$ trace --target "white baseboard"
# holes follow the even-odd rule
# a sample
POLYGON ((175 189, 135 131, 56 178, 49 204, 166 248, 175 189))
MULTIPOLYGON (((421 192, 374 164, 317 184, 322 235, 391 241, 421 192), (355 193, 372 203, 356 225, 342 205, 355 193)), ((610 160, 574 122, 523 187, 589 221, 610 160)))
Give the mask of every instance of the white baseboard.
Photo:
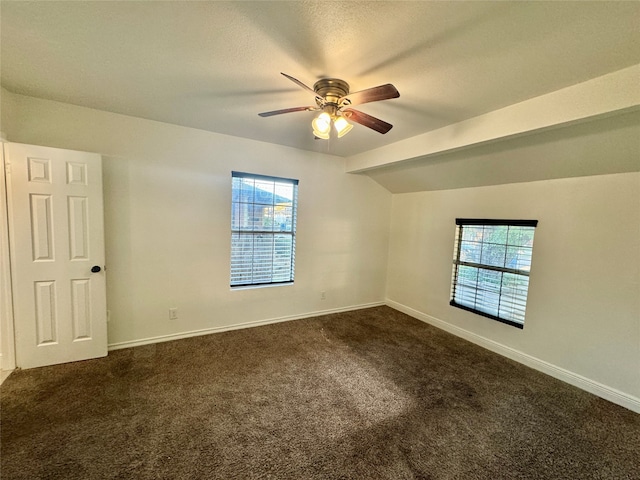
POLYGON ((547 362, 517 350, 463 329, 394 301, 387 299, 386 304, 391 307, 408 315, 487 349, 549 375, 635 412, 640 414, 640 398, 633 396, 547 362))
POLYGON ((13 370, 14 369, 4 370, 3 369, 3 355, 4 354, 0 353, 0 386, 6 380, 13 370))
POLYGON ((367 308, 376 307, 385 305, 385 302, 375 302, 373 303, 363 304, 346 307, 318 311, 301 314, 262 320, 247 322, 219 327, 215 327, 172 334, 158 336, 135 340, 120 342, 107 345, 109 351, 151 344, 210 334, 271 324, 313 317, 356 310, 367 308))
POLYGON ((14 370, 1 370, 0 373, 0 386, 6 380, 13 371, 14 370))

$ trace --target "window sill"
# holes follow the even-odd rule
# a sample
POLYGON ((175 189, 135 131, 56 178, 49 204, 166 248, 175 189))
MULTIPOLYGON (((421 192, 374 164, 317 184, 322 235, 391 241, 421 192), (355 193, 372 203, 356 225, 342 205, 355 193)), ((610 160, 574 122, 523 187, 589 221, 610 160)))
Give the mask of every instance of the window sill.
POLYGON ((465 310, 472 313, 492 319, 497 321, 520 329, 524 329, 524 324, 514 321, 506 319, 487 313, 481 311, 476 309, 459 304, 452 300, 450 302, 451 306, 465 310))
POLYGON ((290 286, 294 284, 294 282, 281 282, 283 283, 261 284, 249 285, 231 286, 230 289, 231 291, 244 290, 256 289, 263 288, 269 288, 286 286, 290 286))

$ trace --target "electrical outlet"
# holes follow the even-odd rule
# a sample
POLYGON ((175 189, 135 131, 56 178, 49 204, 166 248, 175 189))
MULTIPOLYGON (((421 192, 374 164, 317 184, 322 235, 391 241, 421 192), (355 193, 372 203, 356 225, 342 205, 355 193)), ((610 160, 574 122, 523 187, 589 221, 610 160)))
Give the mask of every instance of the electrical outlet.
POLYGON ((177 320, 178 318, 178 312, 177 308, 173 307, 175 308, 169 308, 169 319, 172 320, 177 320))
POLYGON ((321 300, 326 300, 326 292, 321 290, 320 295, 321 300))

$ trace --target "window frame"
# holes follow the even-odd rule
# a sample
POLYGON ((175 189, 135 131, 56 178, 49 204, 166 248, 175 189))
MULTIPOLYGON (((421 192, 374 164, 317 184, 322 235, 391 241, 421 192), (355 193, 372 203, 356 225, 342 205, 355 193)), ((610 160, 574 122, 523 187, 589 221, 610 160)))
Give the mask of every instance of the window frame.
MULTIPOLYGON (((295 258, 298 191, 299 180, 295 179, 242 172, 232 171, 231 197, 231 237, 230 260, 230 286, 231 290, 289 285, 294 284, 295 268, 295 258), (249 202, 234 201, 234 178, 271 182, 275 184, 279 183, 290 184, 293 188, 291 203, 291 224, 290 231, 284 230, 274 230, 234 228, 234 208, 236 204, 245 204, 253 207, 262 205, 276 208, 275 198, 278 194, 273 193, 274 198, 272 204, 253 201, 249 202), (233 257, 234 253, 234 235, 242 235, 242 234, 254 236, 267 235, 274 237, 273 245, 275 250, 275 239, 280 235, 289 235, 291 239, 291 250, 289 276, 288 280, 273 281, 274 267, 274 259, 271 260, 271 281, 252 281, 248 283, 233 283, 234 267, 233 257)), ((255 267, 255 249, 251 254, 251 264, 255 267)))
MULTIPOLYGON (((498 295, 498 316, 490 313, 456 302, 456 290, 460 285, 458 279, 460 266, 469 266, 473 268, 500 272, 514 275, 530 277, 535 229, 538 224, 538 220, 516 220, 490 219, 456 218, 456 234, 454 244, 453 269, 452 275, 450 297, 450 305, 515 327, 520 329, 524 329, 524 314, 527 305, 529 284, 527 280, 524 306, 522 310, 523 317, 522 322, 499 316, 500 308, 500 302, 503 297, 502 289, 504 282, 504 274, 500 279, 500 289, 498 295), (464 227, 487 227, 485 226, 530 227, 534 229, 534 234, 531 239, 531 256, 528 266, 528 270, 503 266, 498 266, 486 263, 464 261, 460 259, 464 232, 464 227)), ((507 249, 517 245, 510 245, 507 238, 504 243, 505 251, 505 262, 507 249)), ((478 287, 482 282, 476 281, 475 286, 476 294, 479 290, 478 287)), ((486 243, 480 242, 481 247, 486 243)), ((504 245, 500 243, 495 245, 504 245)))

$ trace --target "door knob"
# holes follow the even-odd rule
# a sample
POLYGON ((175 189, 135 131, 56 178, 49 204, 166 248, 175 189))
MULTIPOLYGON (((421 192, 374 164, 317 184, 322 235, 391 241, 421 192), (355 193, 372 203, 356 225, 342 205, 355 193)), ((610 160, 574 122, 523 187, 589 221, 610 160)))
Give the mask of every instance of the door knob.
POLYGON ((96 265, 91 268, 91 272, 93 273, 97 273, 101 271, 101 267, 96 265))

